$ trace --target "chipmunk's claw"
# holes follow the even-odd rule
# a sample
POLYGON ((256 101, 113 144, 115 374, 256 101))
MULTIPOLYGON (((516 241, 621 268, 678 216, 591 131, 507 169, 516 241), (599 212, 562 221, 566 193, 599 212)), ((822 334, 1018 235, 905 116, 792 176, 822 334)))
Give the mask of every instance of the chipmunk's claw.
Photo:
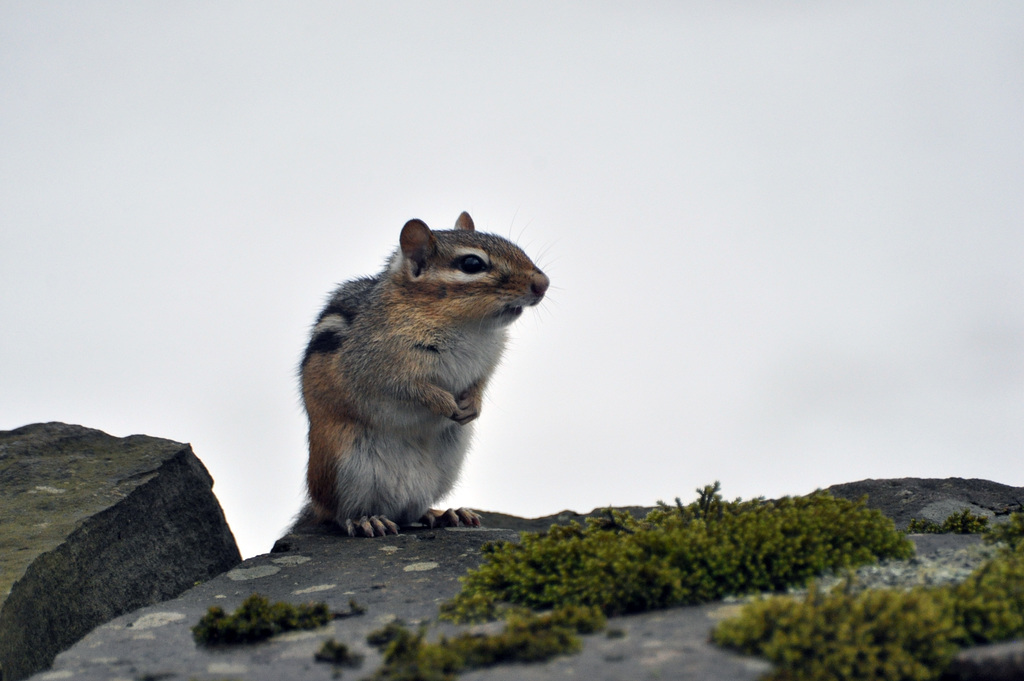
POLYGON ((441 527, 457 527, 461 524, 468 527, 479 527, 481 524, 481 517, 474 512, 464 508, 460 508, 456 510, 449 509, 445 511, 430 509, 420 518, 419 522, 430 528, 441 527))
POLYGON ((460 508, 455 511, 455 513, 465 526, 477 527, 481 526, 481 522, 482 520, 480 516, 474 512, 464 508, 460 508))
POLYGON ((345 529, 349 536, 353 537, 357 536, 370 537, 382 537, 388 534, 393 534, 397 535, 399 532, 399 526, 381 514, 380 516, 364 516, 356 520, 350 519, 346 519, 344 525, 345 529))

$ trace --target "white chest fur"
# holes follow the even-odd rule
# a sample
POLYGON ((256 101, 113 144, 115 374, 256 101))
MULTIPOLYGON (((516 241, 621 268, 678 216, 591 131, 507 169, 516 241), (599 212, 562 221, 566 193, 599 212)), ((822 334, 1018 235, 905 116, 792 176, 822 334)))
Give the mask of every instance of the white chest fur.
POLYGON ((434 379, 436 383, 457 395, 481 380, 489 377, 499 362, 506 343, 506 328, 489 325, 477 325, 462 329, 447 340, 436 358, 434 379))

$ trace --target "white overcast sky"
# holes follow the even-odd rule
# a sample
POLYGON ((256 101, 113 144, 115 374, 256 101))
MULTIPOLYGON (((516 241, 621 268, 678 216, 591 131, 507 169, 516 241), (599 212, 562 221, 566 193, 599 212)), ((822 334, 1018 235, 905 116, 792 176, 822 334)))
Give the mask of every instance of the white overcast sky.
POLYGON ((693 497, 694 487, 720 479, 727 497, 792 494, 862 478, 963 476, 1024 486, 1024 2, 380 2, 6 2, 0 9, 0 430, 50 419, 189 442, 216 479, 216 491, 245 556, 266 552, 301 505, 305 459, 305 426, 295 370, 311 323, 336 282, 378 271, 409 217, 446 229, 467 209, 479 228, 515 238, 552 278, 552 291, 514 326, 507 357, 489 391, 461 483, 446 503, 527 515, 693 497))

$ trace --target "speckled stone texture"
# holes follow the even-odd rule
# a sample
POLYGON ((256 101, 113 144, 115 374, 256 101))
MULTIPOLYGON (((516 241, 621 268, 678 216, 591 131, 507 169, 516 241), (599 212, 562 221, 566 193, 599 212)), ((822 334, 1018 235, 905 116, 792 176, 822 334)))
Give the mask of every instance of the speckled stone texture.
MULTIPOLYGON (((604 512, 598 509, 587 515, 570 511, 532 520, 483 511, 484 528, 403 530, 401 535, 370 539, 350 538, 330 529, 305 530, 284 536, 269 554, 255 557, 173 598, 108 620, 55 659, 50 670, 38 673, 32 681, 123 679, 322 679, 370 677, 381 663, 380 654, 366 643, 366 633, 398 617, 409 624, 430 623, 430 638, 478 628, 436 622, 439 604, 459 591, 459 578, 482 561, 481 546, 488 541, 517 541, 519 530, 539 530, 604 512), (211 604, 232 611, 252 592, 293 603, 324 600, 333 611, 347 613, 350 599, 365 607, 365 614, 340 618, 317 630, 287 633, 257 644, 205 648, 196 645, 190 631, 211 604), (338 669, 314 659, 317 649, 331 637, 364 656, 360 669, 338 669)), ((771 668, 764 660, 739 656, 710 644, 707 637, 717 621, 736 614, 742 605, 733 598, 720 602, 609 619, 607 631, 584 637, 584 649, 579 655, 561 656, 542 664, 508 664, 464 674, 464 681, 583 678, 589 681, 616 681, 620 679, 672 679, 702 681, 756 681, 771 668)), ((829 488, 837 496, 857 498, 867 493, 869 506, 879 508, 904 527, 912 516, 937 521, 964 507, 1000 520, 1007 509, 1019 508, 1022 489, 973 479, 930 480, 866 480, 829 488)), ((976 535, 912 535, 918 554, 911 559, 862 568, 858 574, 866 589, 960 582, 992 552, 976 535)), ((1024 679, 1023 641, 962 650, 945 679, 1024 679)), ((4 478, 2 443, 0 439, 0 481, 4 478)), ((647 508, 623 509, 643 516, 647 508)), ((495 630, 494 623, 480 626, 483 631, 495 630)))
MULTIPOLYGON (((459 578, 482 561, 480 548, 487 541, 518 541, 517 532, 483 528, 448 528, 436 530, 403 530, 401 535, 369 539, 315 531, 290 534, 280 540, 271 554, 251 558, 224 575, 191 589, 176 599, 122 616, 94 630, 76 646, 58 656, 51 671, 37 675, 33 681, 131 679, 245 679, 249 681, 278 681, 282 679, 331 680, 340 671, 343 679, 366 679, 381 663, 381 655, 366 643, 366 634, 397 618, 413 625, 437 620, 439 603, 454 596, 460 588, 459 578), (190 630, 212 604, 231 612, 253 592, 293 603, 324 601, 335 612, 348 612, 350 598, 365 608, 365 614, 337 619, 318 630, 285 633, 262 643, 207 648, 195 645, 190 630), (313 658, 316 651, 331 637, 365 657, 359 670, 338 670, 313 658)), ((608 631, 584 637, 584 649, 580 655, 561 656, 545 663, 506 665, 465 674, 463 679, 559 679, 569 677, 600 681, 627 679, 686 679, 697 681, 754 681, 770 668, 767 662, 731 653, 708 643, 708 634, 718 619, 733 612, 729 606, 711 604, 609 619, 608 631)), ((434 622, 429 638, 477 628, 434 622)), ((494 623, 479 626, 479 630, 496 631, 494 623)))
MULTIPOLYGON (((105 679, 245 679, 251 681, 287 679, 333 679, 339 670, 344 678, 367 679, 381 663, 380 654, 366 643, 367 633, 397 618, 411 625, 432 621, 430 638, 467 630, 497 631, 494 624, 469 627, 436 622, 439 603, 452 597, 459 590, 459 577, 483 560, 479 549, 487 541, 517 541, 517 532, 491 528, 404 530, 402 535, 371 539, 352 538, 328 531, 299 532, 282 537, 271 554, 258 556, 172 600, 135 611, 104 624, 55 660, 52 670, 35 675, 32 681, 99 681, 105 679), (231 612, 252 592, 293 603, 324 601, 335 612, 348 613, 350 598, 365 608, 365 614, 338 619, 316 630, 283 634, 263 643, 207 648, 195 645, 190 629, 212 604, 231 612), (324 641, 332 638, 364 656, 360 669, 337 670, 313 657, 324 641)), ((772 668, 765 660, 737 655, 708 643, 710 631, 719 620, 738 614, 743 604, 731 601, 610 618, 606 631, 584 637, 584 651, 537 664, 510 664, 469 672, 459 677, 465 681, 553 681, 566 678, 584 678, 588 681, 617 681, 621 679, 654 679, 688 681, 756 681, 772 668)), ((987 668, 1019 671, 1019 644, 963 651, 949 680, 981 679, 987 668)), ((934 564, 980 544, 977 535, 914 535, 918 560, 934 564)))
POLYGON ((134 609, 171 598, 195 584, 228 570, 242 559, 212 489, 213 480, 188 445, 146 436, 114 437, 97 430, 59 423, 46 423, 0 432, 0 599, 0 667, 5 681, 23 678, 50 665, 55 655, 99 625, 134 609))

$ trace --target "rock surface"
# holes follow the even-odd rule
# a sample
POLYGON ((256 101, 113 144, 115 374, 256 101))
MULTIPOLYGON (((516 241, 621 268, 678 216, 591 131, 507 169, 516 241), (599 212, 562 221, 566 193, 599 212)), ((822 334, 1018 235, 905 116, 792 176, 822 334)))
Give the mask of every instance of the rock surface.
POLYGON ((1024 677, 1024 640, 1020 640, 977 647, 961 652, 953 662, 944 678, 948 681, 1021 681, 1024 677))
MULTIPOLYGON (((86 680, 119 678, 202 679, 224 677, 274 681, 291 678, 333 679, 336 670, 329 664, 314 661, 314 653, 331 637, 365 656, 361 670, 343 672, 345 678, 366 678, 381 664, 380 655, 366 643, 366 634, 397 618, 411 624, 437 618, 438 604, 458 592, 460 575, 481 562, 480 547, 485 541, 519 539, 513 530, 475 529, 407 530, 400 535, 374 539, 352 538, 322 532, 287 535, 275 545, 276 552, 250 559, 228 573, 192 589, 175 600, 142 609, 97 628, 72 649, 58 656, 52 671, 34 677, 40 681, 58 679, 86 680), (333 611, 348 612, 350 598, 366 608, 366 614, 338 619, 319 630, 280 635, 265 643, 208 648, 195 645, 189 631, 212 604, 231 612, 253 592, 294 603, 324 600, 333 611)), ((463 679, 555 679, 570 674, 593 681, 643 678, 752 681, 770 668, 765 662, 728 653, 707 642, 707 635, 717 618, 730 607, 716 604, 610 619, 608 629, 623 635, 588 635, 581 655, 557 658, 545 664, 512 665, 464 674, 463 679)), ((434 635, 461 629, 447 624, 435 627, 434 635)))
MULTIPOLYGON (((52 670, 33 677, 38 681, 61 679, 236 679, 325 678, 367 678, 379 667, 381 656, 365 642, 367 633, 398 617, 410 624, 436 620, 439 603, 457 593, 460 575, 481 562, 480 545, 491 540, 515 541, 521 529, 545 529, 553 522, 567 522, 602 513, 582 514, 568 511, 541 519, 524 519, 486 512, 484 529, 405 530, 397 538, 353 539, 325 531, 289 534, 277 542, 274 552, 254 558, 172 600, 129 613, 100 626, 56 660, 52 670), (282 635, 260 644, 207 648, 195 645, 190 631, 211 604, 231 612, 254 591, 287 602, 325 601, 334 612, 349 613, 351 598, 366 608, 365 614, 340 618, 317 630, 282 635), (331 637, 365 656, 361 668, 341 670, 314 660, 314 653, 331 637)), ((617 679, 686 679, 716 681, 757 679, 770 668, 766 662, 729 653, 707 643, 714 622, 737 613, 741 605, 728 601, 609 619, 606 632, 584 637, 584 652, 541 664, 500 666, 461 675, 467 681, 518 679, 544 681, 572 676, 598 681, 617 679)), ((863 481, 846 486, 852 499, 868 493, 870 506, 899 513, 897 523, 926 516, 921 509, 945 502, 951 513, 961 510, 963 501, 994 514, 1020 501, 1019 488, 955 479, 951 481, 863 481), (994 496, 979 496, 985 488, 994 496)), ((987 548, 973 535, 915 535, 916 558, 863 568, 861 577, 869 587, 944 583, 961 580, 985 558, 987 548)), ((1024 678, 1020 641, 963 651, 947 679, 1024 678)), ((434 622, 430 637, 467 629, 434 622)), ((627 509, 641 515, 646 509, 627 509)))
MULTIPOLYGON (((604 516, 606 511, 602 506, 587 513, 580 513, 570 510, 566 510, 556 514, 535 518, 523 518, 491 511, 481 511, 486 517, 487 527, 513 530, 518 531, 545 532, 554 524, 564 525, 574 522, 584 525, 587 518, 604 516)), ((633 506, 629 507, 616 507, 616 510, 629 512, 637 518, 644 518, 654 507, 644 507, 633 506)))
MULTIPOLYGON (((834 485, 824 490, 836 497, 855 501, 867 495, 867 507, 877 509, 894 521, 897 529, 905 530, 911 519, 928 520, 941 524, 948 516, 967 508, 972 514, 986 516, 996 523, 1013 513, 1024 510, 1024 487, 1016 487, 980 479, 949 478, 941 479, 901 478, 897 479, 870 479, 834 485)), ((597 517, 604 513, 604 508, 596 508, 590 512, 583 514, 568 510, 545 517, 529 519, 498 513, 487 512, 489 526, 526 531, 545 531, 552 523, 565 524, 572 521, 583 523, 587 517, 597 517)), ((654 507, 616 507, 641 518, 654 507)))
POLYGON ((116 438, 97 430, 59 423, 46 423, 0 432, 0 575, 0 668, 6 681, 22 678, 49 665, 54 656, 97 626, 131 610, 172 598, 199 581, 220 574, 242 560, 212 489, 213 480, 188 445, 145 436, 116 438))
POLYGON ((871 479, 831 486, 826 490, 834 496, 854 500, 867 495, 867 506, 879 510, 895 522, 897 529, 905 530, 911 519, 928 520, 940 524, 950 515, 966 508, 976 515, 982 515, 994 520, 1008 517, 1010 513, 1024 510, 1024 487, 1014 487, 985 480, 956 478, 937 479, 902 478, 898 479, 875 480, 871 479))

